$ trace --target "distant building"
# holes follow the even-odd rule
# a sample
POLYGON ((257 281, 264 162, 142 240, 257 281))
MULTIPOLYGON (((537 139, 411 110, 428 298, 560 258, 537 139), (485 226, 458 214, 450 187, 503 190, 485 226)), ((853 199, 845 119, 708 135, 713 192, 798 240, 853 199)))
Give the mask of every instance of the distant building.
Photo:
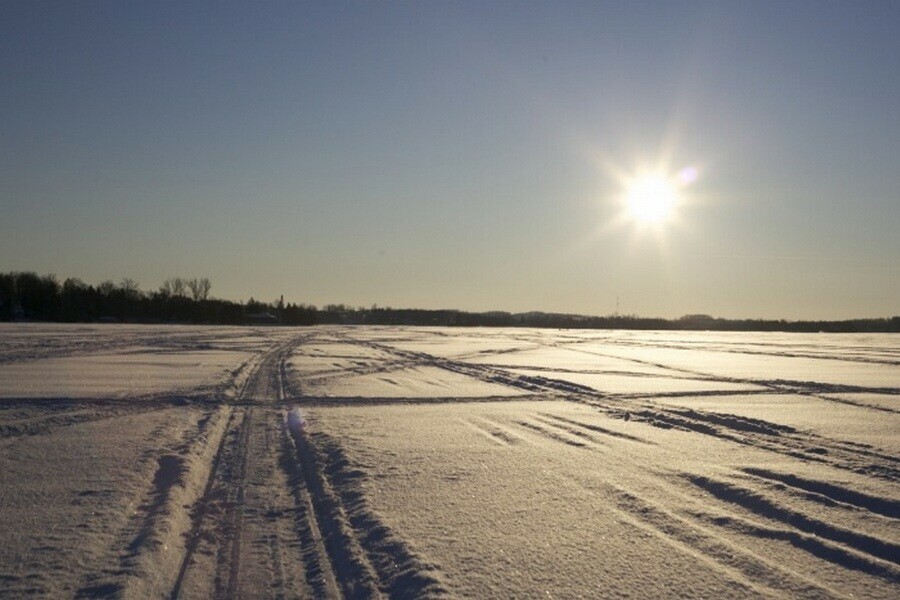
POLYGON ((266 311, 250 314, 249 313, 246 317, 247 320, 253 323, 260 324, 276 324, 279 322, 279 318, 275 315, 266 311))

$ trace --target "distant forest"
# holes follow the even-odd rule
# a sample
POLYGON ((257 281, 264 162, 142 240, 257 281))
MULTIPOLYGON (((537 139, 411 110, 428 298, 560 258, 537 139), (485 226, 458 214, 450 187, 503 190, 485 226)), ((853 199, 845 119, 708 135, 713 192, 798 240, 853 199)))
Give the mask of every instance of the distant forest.
POLYGON ((207 278, 169 278, 155 291, 142 291, 137 282, 127 278, 118 282, 106 281, 92 286, 76 278, 69 278, 60 284, 54 275, 38 275, 32 272, 0 273, 0 321, 98 322, 297 325, 340 324, 526 327, 601 329, 750 331, 843 332, 900 332, 900 317, 835 321, 800 321, 714 318, 708 315, 686 315, 677 319, 646 318, 631 315, 589 316, 538 312, 512 313, 498 311, 477 313, 454 310, 398 309, 373 306, 369 308, 340 305, 327 305, 321 308, 306 304, 285 303, 283 297, 270 303, 252 299, 246 302, 237 302, 210 297, 211 283, 207 278))

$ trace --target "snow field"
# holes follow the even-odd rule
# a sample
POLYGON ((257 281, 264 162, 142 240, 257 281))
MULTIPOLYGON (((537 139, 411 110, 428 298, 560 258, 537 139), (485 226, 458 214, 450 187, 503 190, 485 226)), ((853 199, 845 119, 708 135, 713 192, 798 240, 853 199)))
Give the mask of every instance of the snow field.
POLYGON ((738 334, 688 335, 685 341, 671 334, 587 333, 479 330, 459 331, 397 330, 389 340, 360 327, 346 333, 361 345, 393 353, 393 358, 369 368, 357 402, 341 387, 360 378, 351 370, 326 388, 345 399, 338 407, 319 401, 318 381, 294 370, 292 386, 315 399, 307 428, 340 442, 348 462, 358 471, 367 504, 413 551, 437 566, 450 593, 464 597, 894 597, 900 575, 900 523, 896 462, 898 439, 896 394, 900 391, 896 348, 882 338, 869 352, 856 336, 829 336, 827 353, 789 335, 756 335, 749 345, 738 334), (529 400, 474 397, 471 386, 459 385, 458 402, 446 402, 447 391, 436 392, 430 404, 416 386, 426 367, 529 393, 529 400), (838 390, 858 390, 883 410, 839 401, 838 390), (386 397, 383 381, 396 385, 396 402, 367 405, 364 392, 386 397), (466 352, 466 340, 482 336, 481 351, 466 352))
POLYGON ((0 325, 0 556, 0 594, 4 597, 316 597, 669 597, 894 598, 900 589, 899 337, 882 336, 378 327, 261 328, 106 325, 0 325))

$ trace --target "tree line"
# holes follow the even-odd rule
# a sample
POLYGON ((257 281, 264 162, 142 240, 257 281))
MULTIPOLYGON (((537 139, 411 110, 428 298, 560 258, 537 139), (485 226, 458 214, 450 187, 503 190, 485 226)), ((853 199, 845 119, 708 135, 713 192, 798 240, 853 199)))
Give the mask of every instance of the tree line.
POLYGON ((246 303, 210 298, 211 283, 208 278, 191 278, 173 277, 164 281, 156 291, 142 291, 136 281, 126 278, 117 283, 108 280, 96 285, 87 284, 77 278, 68 278, 60 283, 54 275, 38 275, 32 272, 0 273, 0 321, 27 320, 66 322, 114 322, 240 324, 259 322, 298 325, 310 325, 315 323, 315 308, 282 302, 263 303, 252 299, 246 303))
POLYGON ((320 308, 307 304, 285 303, 284 297, 268 303, 251 298, 247 303, 210 298, 211 283, 209 279, 173 277, 166 280, 155 291, 142 291, 136 281, 126 278, 117 283, 108 280, 92 286, 76 278, 69 278, 61 283, 52 275, 40 276, 32 272, 0 273, 0 321, 26 320, 68 322, 112 322, 299 325, 329 324, 524 327, 593 329, 834 332, 900 332, 900 317, 833 321, 797 321, 750 319, 723 319, 705 315, 687 315, 678 319, 645 318, 632 315, 591 316, 540 312, 514 313, 498 311, 476 313, 457 310, 398 309, 387 307, 353 307, 341 304, 330 304, 320 308))

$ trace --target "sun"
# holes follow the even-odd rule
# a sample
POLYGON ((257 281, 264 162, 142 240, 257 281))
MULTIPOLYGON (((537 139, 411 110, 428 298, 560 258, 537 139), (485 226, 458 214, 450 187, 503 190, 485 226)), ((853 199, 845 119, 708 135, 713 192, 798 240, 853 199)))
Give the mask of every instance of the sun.
POLYGON ((678 185, 674 180, 661 173, 646 173, 635 177, 626 184, 625 191, 625 202, 629 216, 639 224, 658 225, 669 219, 678 201, 678 185))

